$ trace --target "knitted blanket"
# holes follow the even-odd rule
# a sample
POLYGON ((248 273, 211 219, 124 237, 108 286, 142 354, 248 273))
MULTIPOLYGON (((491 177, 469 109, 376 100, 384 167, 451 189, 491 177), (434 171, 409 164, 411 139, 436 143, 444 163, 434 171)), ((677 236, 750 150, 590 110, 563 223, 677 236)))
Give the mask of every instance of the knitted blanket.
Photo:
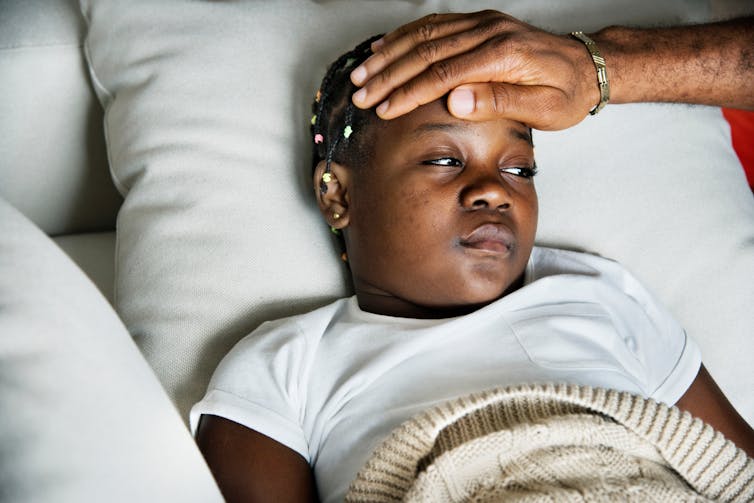
POLYGON ((627 393, 574 385, 531 385, 496 389, 447 402, 418 415, 397 428, 374 453, 352 483, 346 497, 347 502, 424 501, 428 502, 545 501, 723 501, 754 502, 754 460, 708 425, 675 407, 671 407, 627 393))

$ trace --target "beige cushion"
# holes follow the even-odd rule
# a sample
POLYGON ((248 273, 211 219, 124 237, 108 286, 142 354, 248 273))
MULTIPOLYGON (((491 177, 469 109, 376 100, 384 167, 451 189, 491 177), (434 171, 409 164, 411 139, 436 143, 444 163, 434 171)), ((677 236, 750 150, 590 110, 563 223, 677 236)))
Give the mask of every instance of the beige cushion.
MULTIPOLYGON (((327 229, 316 213, 309 187, 310 141, 308 123, 310 101, 329 61, 364 38, 430 12, 446 10, 446 1, 329 1, 225 2, 82 0, 82 9, 90 25, 86 48, 96 90, 104 106, 110 164, 116 183, 126 198, 119 217, 115 303, 121 316, 183 413, 201 396, 212 370, 230 346, 264 320, 310 309, 348 292, 347 279, 327 229)), ((707 364, 740 409, 754 423, 754 379, 748 359, 754 352, 751 278, 754 274, 754 206, 730 144, 729 131, 718 109, 643 105, 610 107, 566 133, 534 134, 542 174, 538 182, 541 198, 540 243, 590 251, 620 260, 665 301, 700 345, 707 364)), ((708 11, 698 2, 615 1, 611 9, 594 9, 591 2, 511 1, 487 2, 540 25, 564 31, 594 29, 613 22, 650 23, 700 21, 708 11)), ((455 10, 476 10, 475 1, 452 2, 455 10)))

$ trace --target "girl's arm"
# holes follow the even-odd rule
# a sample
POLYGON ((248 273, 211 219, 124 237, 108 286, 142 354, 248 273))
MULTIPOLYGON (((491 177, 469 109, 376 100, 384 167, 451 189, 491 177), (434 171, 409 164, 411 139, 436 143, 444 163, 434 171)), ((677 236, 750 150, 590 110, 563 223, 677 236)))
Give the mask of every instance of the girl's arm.
POLYGON ((274 501, 279 502, 317 502, 318 498, 313 473, 307 461, 296 452, 272 439, 253 430, 226 419, 217 416, 203 415, 196 434, 197 442, 225 498, 229 503, 238 502, 274 501))
MULTIPOLYGON (((318 498, 313 474, 306 460, 293 450, 264 435, 226 419, 215 416, 203 415, 196 436, 198 444, 225 498, 230 503, 237 501, 316 502, 318 498)), ((729 403, 703 365, 695 380, 676 405, 680 408, 703 420, 718 430, 750 456, 754 458, 754 431, 729 403)))
POLYGON ((736 411, 725 397, 703 365, 691 386, 675 405, 681 409, 687 411, 706 422, 722 433, 730 440, 745 451, 750 457, 754 457, 754 431, 748 424, 736 411))

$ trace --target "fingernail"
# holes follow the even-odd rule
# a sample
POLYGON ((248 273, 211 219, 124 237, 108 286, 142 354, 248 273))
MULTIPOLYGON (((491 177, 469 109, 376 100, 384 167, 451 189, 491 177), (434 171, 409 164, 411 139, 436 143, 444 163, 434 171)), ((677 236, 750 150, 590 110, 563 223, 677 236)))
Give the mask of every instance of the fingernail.
POLYGON ((389 106, 389 99, 378 106, 376 109, 378 116, 381 116, 388 110, 389 106))
POLYGON ((363 66, 359 66, 351 72, 350 77, 352 81, 355 85, 361 85, 366 80, 367 74, 366 70, 363 66))
POLYGON ((450 107, 455 114, 461 116, 469 115, 474 112, 475 102, 474 95, 472 91, 468 89, 456 89, 450 94, 451 105, 450 107))
POLYGON ((371 48, 372 52, 376 52, 377 51, 383 46, 384 46, 384 38, 381 38, 371 43, 371 48))
POLYGON ((353 98, 354 102, 359 103, 363 103, 366 99, 367 94, 366 89, 362 88, 354 93, 353 98))

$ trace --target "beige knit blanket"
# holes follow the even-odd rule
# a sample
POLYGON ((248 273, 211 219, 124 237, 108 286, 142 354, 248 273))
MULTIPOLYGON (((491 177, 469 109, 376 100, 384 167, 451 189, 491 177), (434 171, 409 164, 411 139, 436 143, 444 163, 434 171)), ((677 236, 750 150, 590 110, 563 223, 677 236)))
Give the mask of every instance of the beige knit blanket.
POLYGON ((754 501, 754 461, 710 426, 675 407, 671 407, 627 393, 572 385, 532 385, 497 389, 457 399, 428 410, 403 424, 377 449, 351 485, 346 497, 347 502, 423 501, 432 503, 507 501, 525 502, 618 501, 754 501))

